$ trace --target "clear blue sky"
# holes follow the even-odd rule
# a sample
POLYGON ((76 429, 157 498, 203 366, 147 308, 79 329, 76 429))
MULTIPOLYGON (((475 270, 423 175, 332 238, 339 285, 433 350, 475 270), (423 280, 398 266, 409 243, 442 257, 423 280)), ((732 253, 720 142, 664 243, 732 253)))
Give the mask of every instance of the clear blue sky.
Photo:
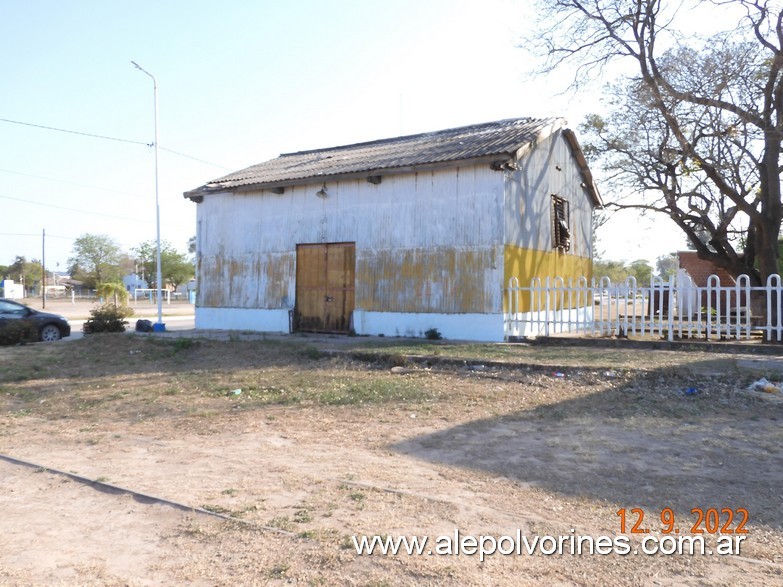
MULTIPOLYGON (((532 2, 503 0, 399 0, 390 3, 367 0, 276 2, 257 0, 197 1, 0 0, 0 119, 118 138, 133 142, 110 141, 0 121, 0 264, 10 264, 16 255, 41 258, 41 230, 46 229, 46 267, 64 269, 75 237, 88 232, 111 235, 126 250, 155 237, 154 158, 153 143, 153 96, 151 79, 130 65, 133 59, 157 78, 159 91, 159 145, 202 161, 160 150, 160 190, 162 237, 184 251, 189 237, 195 234, 195 206, 181 194, 219 176, 291 151, 323 147, 520 116, 566 116, 574 128, 598 97, 598 88, 575 99, 561 93, 565 79, 531 80, 532 58, 519 48, 533 23, 532 2)), ((630 240, 639 230, 618 228, 620 247, 607 238, 601 245, 608 258, 652 257, 643 243, 654 239, 630 240)))

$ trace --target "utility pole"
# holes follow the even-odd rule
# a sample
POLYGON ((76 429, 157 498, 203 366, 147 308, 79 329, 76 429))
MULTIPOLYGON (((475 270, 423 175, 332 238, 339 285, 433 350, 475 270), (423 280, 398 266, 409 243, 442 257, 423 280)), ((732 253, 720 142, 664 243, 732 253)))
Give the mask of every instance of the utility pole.
POLYGON ((42 289, 42 308, 45 309, 46 307, 46 276, 45 253, 45 228, 42 231, 42 289))
POLYGON ((162 331, 166 328, 162 321, 162 290, 161 246, 160 231, 160 220, 158 166, 158 113, 157 82, 155 77, 140 66, 136 62, 130 61, 134 66, 152 79, 153 83, 154 105, 154 142, 155 164, 155 193, 156 215, 156 262, 157 266, 156 285, 157 307, 157 319, 158 329, 162 331))

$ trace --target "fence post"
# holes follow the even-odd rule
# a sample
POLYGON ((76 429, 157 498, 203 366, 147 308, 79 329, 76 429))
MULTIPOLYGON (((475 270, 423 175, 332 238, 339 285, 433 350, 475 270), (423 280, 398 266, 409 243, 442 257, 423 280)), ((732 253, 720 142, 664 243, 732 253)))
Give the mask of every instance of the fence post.
POLYGON ((546 296, 545 301, 545 336, 549 336, 550 309, 550 292, 551 290, 550 277, 547 277, 545 283, 545 292, 546 296))
POLYGON ((777 342, 781 342, 781 332, 783 329, 781 322, 782 317, 781 314, 781 279, 780 275, 770 275, 767 279, 766 290, 767 302, 766 331, 767 339, 771 341, 773 331, 776 335, 777 342))
POLYGON ((666 293, 668 300, 667 325, 668 341, 673 341, 674 317, 674 277, 670 274, 668 282, 668 290, 666 293))

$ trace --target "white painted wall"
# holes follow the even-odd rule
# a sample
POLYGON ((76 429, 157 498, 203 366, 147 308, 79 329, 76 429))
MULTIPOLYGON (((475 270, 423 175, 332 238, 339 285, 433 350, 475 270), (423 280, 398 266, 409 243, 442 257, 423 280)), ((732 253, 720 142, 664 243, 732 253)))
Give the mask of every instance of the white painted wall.
POLYGON ((268 191, 245 193, 219 193, 206 195, 198 207, 199 307, 276 308, 292 309, 295 302, 295 251, 297 243, 356 242, 357 268, 364 259, 383 251, 448 249, 475 250, 494 259, 488 266, 463 268, 482 283, 491 300, 489 306, 501 309, 502 262, 504 181, 502 173, 493 171, 484 165, 453 169, 434 170, 403 175, 384 176, 381 184, 372 184, 363 179, 326 182, 327 198, 318 198, 315 193, 324 186, 321 182, 287 188, 284 194, 278 195, 268 191))
POLYGON ((570 146, 559 130, 552 135, 536 146, 519 162, 519 170, 507 173, 509 198, 506 203, 505 225, 506 243, 526 249, 542 251, 552 251, 552 223, 551 198, 553 194, 565 199, 569 202, 571 245, 568 255, 591 257, 593 207, 587 190, 580 186, 584 180, 570 146))
POLYGON ((354 314, 354 327, 357 333, 390 337, 423 337, 426 331, 434 328, 438 330, 444 339, 457 340, 467 340, 491 342, 500 342, 504 340, 504 314, 458 314, 383 312, 366 312, 358 309, 354 314))
POLYGON ((413 174, 384 176, 382 183, 376 186, 362 179, 326 182, 328 197, 320 198, 314 194, 323 187, 321 182, 287 188, 284 194, 278 195, 268 191, 233 194, 226 192, 207 195, 198 207, 199 238, 198 249, 202 258, 213 255, 236 256, 258 252, 279 253, 291 251, 296 243, 356 242, 358 249, 411 248, 428 248, 432 246, 483 246, 502 243, 503 233, 501 208, 504 188, 502 172, 491 171, 487 165, 464 168, 427 171, 413 174))
POLYGON ((23 284, 16 284, 13 280, 7 279, 2 281, 3 291, 3 296, 7 299, 24 299, 24 288, 23 284))
POLYGON ((216 329, 221 330, 254 331, 284 333, 290 332, 289 319, 289 310, 281 310, 248 309, 240 308, 197 308, 196 312, 195 325, 196 329, 216 329))

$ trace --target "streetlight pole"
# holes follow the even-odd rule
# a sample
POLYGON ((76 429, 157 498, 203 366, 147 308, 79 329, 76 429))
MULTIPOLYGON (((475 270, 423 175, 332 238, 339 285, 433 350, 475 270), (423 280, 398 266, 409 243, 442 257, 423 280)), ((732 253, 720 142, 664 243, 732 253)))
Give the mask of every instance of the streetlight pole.
POLYGON ((158 111, 157 88, 156 78, 151 74, 145 70, 134 61, 130 61, 134 66, 142 72, 149 76, 153 80, 154 100, 154 130, 155 186, 156 222, 156 264, 157 268, 156 279, 157 315, 157 321, 159 330, 165 330, 162 320, 162 287, 161 252, 160 225, 159 190, 158 167, 158 111))

